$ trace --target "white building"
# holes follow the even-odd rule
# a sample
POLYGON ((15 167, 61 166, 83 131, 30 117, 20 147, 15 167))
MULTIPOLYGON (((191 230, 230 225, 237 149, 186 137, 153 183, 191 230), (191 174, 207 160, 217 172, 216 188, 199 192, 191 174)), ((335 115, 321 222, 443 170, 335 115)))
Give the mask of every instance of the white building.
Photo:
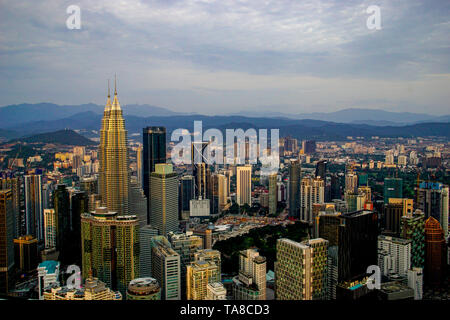
POLYGON ((47 287, 52 284, 59 284, 60 263, 57 261, 48 260, 43 262, 39 264, 37 269, 38 271, 38 280, 39 296, 39 300, 43 300, 43 290, 47 287))
POLYGON ((422 268, 416 268, 416 267, 409 270, 408 271, 408 286, 414 290, 414 299, 417 300, 422 300, 423 296, 423 272, 422 268))
POLYGON ((378 265, 381 270, 383 275, 388 276, 394 274, 402 276, 407 276, 409 270, 411 266, 411 240, 381 235, 378 238, 378 265))
POLYGON ((190 200, 190 217, 206 217, 210 215, 210 200, 208 199, 201 199, 195 200, 197 199, 194 199, 190 200))
POLYGON ((226 290, 221 282, 214 282, 213 283, 209 283, 207 286, 207 293, 206 300, 226 300, 226 290))

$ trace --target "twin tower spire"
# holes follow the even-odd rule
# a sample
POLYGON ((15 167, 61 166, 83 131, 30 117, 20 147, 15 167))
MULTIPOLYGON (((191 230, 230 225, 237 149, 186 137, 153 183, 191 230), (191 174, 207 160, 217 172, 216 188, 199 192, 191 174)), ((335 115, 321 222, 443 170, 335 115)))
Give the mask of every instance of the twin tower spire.
POLYGON ((108 79, 108 93, 107 102, 105 106, 105 112, 107 112, 113 110, 121 110, 120 104, 117 97, 117 92, 116 77, 115 75, 114 84, 114 98, 112 103, 111 104, 110 93, 110 83, 108 79))

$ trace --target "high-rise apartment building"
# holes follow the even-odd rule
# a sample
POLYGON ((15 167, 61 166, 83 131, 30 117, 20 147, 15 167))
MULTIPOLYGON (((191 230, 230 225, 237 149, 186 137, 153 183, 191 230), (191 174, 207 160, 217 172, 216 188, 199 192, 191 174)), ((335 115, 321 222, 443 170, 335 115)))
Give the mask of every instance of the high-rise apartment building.
POLYGON ((277 246, 275 276, 276 300, 321 300, 326 298, 327 288, 327 263, 328 241, 324 239, 318 238, 299 243, 288 239, 277 239, 277 246))
POLYGON ((207 288, 208 284, 218 282, 220 278, 220 271, 218 267, 215 263, 208 261, 203 261, 201 260, 192 262, 186 266, 186 292, 187 300, 205 300, 207 296, 207 288))
POLYGON ((174 251, 167 239, 163 236, 159 236, 152 238, 152 276, 157 280, 161 287, 161 300, 181 300, 181 281, 180 258, 179 254, 174 251))
POLYGON ((81 220, 82 266, 82 273, 84 278, 87 278, 90 273, 104 282, 114 290, 119 290, 124 296, 129 282, 134 279, 139 277, 140 264, 139 251, 139 225, 136 216, 128 215, 124 216, 120 216, 115 212, 109 211, 104 207, 99 207, 93 212, 83 214, 81 220))
POLYGON ((151 173, 150 180, 151 201, 150 224, 159 231, 159 234, 165 236, 170 232, 174 232, 178 231, 179 224, 178 209, 178 175, 173 170, 172 164, 155 164, 155 172, 151 173))
POLYGON ((408 271, 411 267, 411 240, 401 238, 397 238, 388 236, 380 235, 378 238, 378 265, 380 268, 383 275, 387 276, 396 275, 403 276, 407 276, 408 271))
POLYGON ((234 277, 232 285, 233 291, 233 296, 235 300, 266 300, 266 258, 260 255, 256 249, 248 249, 239 252, 239 272, 238 276, 234 277))
POLYGON ((417 210, 413 213, 408 213, 401 218, 401 237, 405 239, 409 239, 412 241, 411 246, 411 266, 423 269, 425 262, 425 219, 424 214, 421 210, 417 210))
POLYGON ((245 204, 252 205, 252 196, 251 198, 252 192, 251 188, 252 182, 251 183, 252 173, 252 165, 246 165, 244 166, 238 166, 236 169, 236 181, 237 185, 236 194, 237 203, 241 206, 245 204))
POLYGON ((314 219, 313 214, 313 204, 320 204, 324 203, 324 198, 325 188, 323 179, 319 178, 312 178, 306 177, 301 180, 301 188, 300 195, 301 193, 300 210, 300 220, 312 224, 314 219))
POLYGON ((56 248, 56 244, 57 240, 56 241, 57 231, 57 218, 56 213, 54 209, 44 209, 44 240, 45 248, 47 249, 52 248, 56 248))
POLYGON ((168 239, 171 244, 172 249, 180 255, 180 264, 181 288, 181 295, 183 299, 186 297, 186 269, 189 264, 194 261, 194 255, 197 250, 203 249, 203 239, 200 237, 193 234, 193 233, 189 231, 185 233, 176 233, 170 232, 168 235, 168 239))

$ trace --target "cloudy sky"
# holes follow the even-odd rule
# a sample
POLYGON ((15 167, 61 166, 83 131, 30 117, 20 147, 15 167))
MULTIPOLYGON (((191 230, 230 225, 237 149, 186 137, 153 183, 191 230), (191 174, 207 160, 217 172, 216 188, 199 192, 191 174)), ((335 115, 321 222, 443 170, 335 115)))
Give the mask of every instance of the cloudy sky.
POLYGON ((346 108, 379 108, 384 110, 450 114, 450 1, 427 1, 405 0, 386 1, 252 0, 81 0, 75 1, 53 0, 0 0, 0 105, 23 103, 52 102, 62 104, 105 103, 108 78, 112 79, 117 72, 119 97, 122 104, 150 104, 182 112, 197 112, 207 114, 221 114, 246 110, 297 113, 319 111, 328 112, 346 108), (69 30, 66 26, 68 5, 78 5, 81 9, 81 30, 69 30), (381 13, 381 30, 368 30, 366 23, 370 15, 365 10, 372 5, 380 6, 381 13))

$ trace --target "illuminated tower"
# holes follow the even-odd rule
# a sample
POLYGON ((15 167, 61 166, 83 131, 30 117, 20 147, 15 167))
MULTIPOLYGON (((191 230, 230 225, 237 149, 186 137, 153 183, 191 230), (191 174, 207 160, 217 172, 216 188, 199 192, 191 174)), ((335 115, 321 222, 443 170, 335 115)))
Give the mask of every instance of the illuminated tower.
POLYGON ((424 272, 425 278, 425 282, 432 285, 438 285, 442 283, 445 275, 446 263, 446 247, 444 235, 444 232, 438 221, 434 217, 429 217, 425 223, 425 268, 424 272))
POLYGON ((99 150, 100 166, 99 171, 100 180, 99 187, 103 205, 112 211, 117 212, 118 215, 127 215, 129 212, 129 188, 130 174, 128 162, 129 162, 127 144, 127 134, 121 108, 118 100, 116 86, 115 87, 114 98, 111 106, 109 92, 107 103, 105 107, 100 136, 100 145, 99 150))

